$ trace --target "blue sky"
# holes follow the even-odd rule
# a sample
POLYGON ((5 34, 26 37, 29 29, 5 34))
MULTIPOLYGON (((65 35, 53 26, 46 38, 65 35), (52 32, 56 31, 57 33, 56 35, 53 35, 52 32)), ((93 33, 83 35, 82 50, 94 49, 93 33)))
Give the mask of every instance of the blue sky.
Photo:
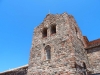
POLYGON ((55 14, 57 13, 60 14, 64 12, 66 12, 74 16, 84 36, 85 34, 91 42, 91 40, 94 40, 100 38, 100 4, 100 0, 0 0, 0 72, 10 69, 25 65, 26 64, 28 63, 29 59, 30 50, 32 41, 33 33, 33 29, 41 23, 45 17, 49 12, 50 10, 50 13, 55 14))

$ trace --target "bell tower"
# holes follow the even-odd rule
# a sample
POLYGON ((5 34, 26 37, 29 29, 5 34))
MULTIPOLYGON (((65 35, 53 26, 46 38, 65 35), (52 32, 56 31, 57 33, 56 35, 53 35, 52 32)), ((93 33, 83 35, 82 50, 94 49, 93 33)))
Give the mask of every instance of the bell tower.
POLYGON ((34 33, 30 55, 29 65, 28 70, 28 75, 87 75, 86 68, 86 67, 88 68, 89 66, 87 58, 87 56, 86 52, 84 48, 84 44, 83 37, 79 28, 76 22, 73 17, 73 16, 66 14, 68 13, 65 13, 61 14, 52 15, 54 14, 48 14, 44 20, 40 25, 35 28, 34 33))

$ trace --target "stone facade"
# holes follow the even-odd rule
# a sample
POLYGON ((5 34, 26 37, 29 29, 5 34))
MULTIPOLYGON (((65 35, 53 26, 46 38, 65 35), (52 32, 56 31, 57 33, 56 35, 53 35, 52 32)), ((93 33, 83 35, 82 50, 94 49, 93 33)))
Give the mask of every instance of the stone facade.
POLYGON ((8 75, 10 74, 8 73, 13 73, 9 75, 20 75, 16 72, 20 72, 24 74, 21 74, 22 75, 26 75, 26 71, 28 75, 89 75, 89 73, 100 73, 100 40, 96 40, 89 42, 87 38, 88 37, 83 36, 73 16, 71 15, 66 14, 68 13, 64 13, 62 14, 58 14, 54 15, 52 14, 48 14, 42 23, 34 29, 34 35, 32 43, 31 51, 30 53, 29 66, 26 67, 26 69, 18 70, 13 70, 9 72, 8 71, 1 73, 0 74, 1 75, 8 75), (15 73, 17 74, 14 74, 15 73))

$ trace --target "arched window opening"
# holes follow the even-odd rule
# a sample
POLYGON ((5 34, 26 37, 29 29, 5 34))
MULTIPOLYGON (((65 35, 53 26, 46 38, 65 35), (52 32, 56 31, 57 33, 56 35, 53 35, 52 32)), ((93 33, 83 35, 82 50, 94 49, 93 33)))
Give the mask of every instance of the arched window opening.
POLYGON ((56 25, 55 24, 51 26, 51 34, 55 34, 56 32, 56 25))
POLYGON ((46 54, 46 59, 49 60, 51 59, 51 48, 48 44, 45 48, 46 54))
POLYGON ((42 37, 47 37, 47 28, 44 28, 42 33, 42 37))

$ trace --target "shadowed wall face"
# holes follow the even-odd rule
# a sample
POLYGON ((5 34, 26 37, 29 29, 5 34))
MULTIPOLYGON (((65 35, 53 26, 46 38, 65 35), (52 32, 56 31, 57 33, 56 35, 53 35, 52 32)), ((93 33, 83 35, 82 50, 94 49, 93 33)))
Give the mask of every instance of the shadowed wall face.
POLYGON ((88 55, 89 62, 92 67, 94 73, 100 73, 100 46, 96 47, 87 49, 87 54, 88 52, 87 56, 88 55))

